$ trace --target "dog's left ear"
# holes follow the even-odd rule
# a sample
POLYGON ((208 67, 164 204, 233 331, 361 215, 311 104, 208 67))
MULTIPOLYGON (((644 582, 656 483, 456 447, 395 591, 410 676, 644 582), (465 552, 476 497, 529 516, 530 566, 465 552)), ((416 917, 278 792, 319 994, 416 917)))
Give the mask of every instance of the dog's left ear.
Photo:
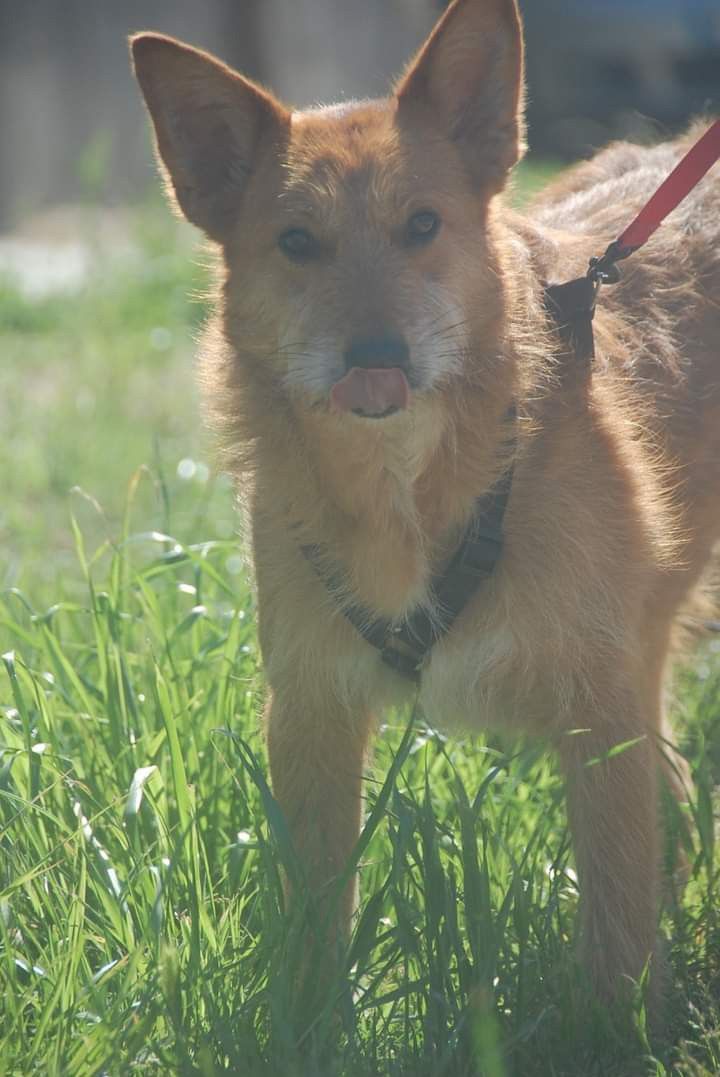
POLYGON ((524 95, 522 26, 516 0, 454 0, 436 26, 396 88, 400 114, 418 108, 430 109, 458 147, 476 182, 489 190, 499 190, 504 184, 508 172, 524 153, 523 99, 524 95))

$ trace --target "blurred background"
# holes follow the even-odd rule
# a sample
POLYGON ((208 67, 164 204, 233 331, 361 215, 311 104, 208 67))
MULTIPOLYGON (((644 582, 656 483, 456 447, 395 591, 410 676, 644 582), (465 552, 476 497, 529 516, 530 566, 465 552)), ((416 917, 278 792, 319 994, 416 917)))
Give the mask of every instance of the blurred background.
MULTIPOLYGON (((126 202, 140 197, 151 180, 145 126, 137 93, 129 78, 125 40, 129 32, 151 28, 173 34, 214 52, 296 104, 381 94, 445 5, 439 0, 127 0, 34 0, 30 3, 0 0, 0 222, 6 227, 37 208, 90 195, 105 202, 126 202)), ((717 104, 720 87, 720 3, 716 0, 522 0, 527 33, 531 147, 536 153, 568 159, 586 153, 612 135, 645 131, 649 121, 673 128, 690 114, 717 104)))
MULTIPOLYGON (((235 524, 226 480, 214 474, 192 387, 193 337, 203 318, 206 273, 193 231, 175 222, 161 203, 144 112, 129 69, 126 36, 140 29, 158 29, 212 51, 297 105, 381 93, 422 40, 445 5, 436 0, 92 0, 0 0, 0 458, 0 586, 26 580, 60 582, 71 576, 75 555, 69 512, 91 513, 91 541, 112 534, 131 487, 144 525, 175 528, 178 533, 232 535, 235 524)), ((720 0, 521 0, 526 22, 531 152, 515 186, 519 201, 564 162, 589 154, 613 136, 656 138, 681 128, 693 114, 720 108, 720 0)))

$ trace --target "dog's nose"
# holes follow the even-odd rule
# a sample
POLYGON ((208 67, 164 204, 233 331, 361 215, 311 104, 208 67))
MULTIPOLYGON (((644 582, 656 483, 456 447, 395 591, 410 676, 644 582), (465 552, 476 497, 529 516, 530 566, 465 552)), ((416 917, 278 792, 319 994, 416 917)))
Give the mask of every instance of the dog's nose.
POLYGON ((409 351, 407 343, 403 336, 395 334, 376 334, 371 335, 356 336, 351 339, 344 353, 345 365, 348 370, 354 367, 370 369, 377 368, 406 368, 409 362, 409 351))

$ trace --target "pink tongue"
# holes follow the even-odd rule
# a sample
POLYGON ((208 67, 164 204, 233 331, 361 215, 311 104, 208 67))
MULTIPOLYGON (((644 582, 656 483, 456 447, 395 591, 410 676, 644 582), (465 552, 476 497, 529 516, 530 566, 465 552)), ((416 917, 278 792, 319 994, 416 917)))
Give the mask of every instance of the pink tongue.
POLYGON ((402 370, 398 368, 375 368, 369 369, 354 367, 340 380, 334 384, 331 393, 331 401, 341 411, 358 411, 368 415, 382 415, 392 409, 403 409, 408 406, 410 392, 408 382, 402 370))

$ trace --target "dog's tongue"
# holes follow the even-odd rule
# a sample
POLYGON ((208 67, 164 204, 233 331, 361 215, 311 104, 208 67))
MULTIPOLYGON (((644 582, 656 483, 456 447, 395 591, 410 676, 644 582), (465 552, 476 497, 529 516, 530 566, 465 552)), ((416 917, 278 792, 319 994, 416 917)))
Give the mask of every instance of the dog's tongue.
POLYGON ((403 370, 396 368, 365 368, 353 367, 343 378, 334 384, 331 393, 331 401, 341 411, 358 412, 368 416, 381 416, 392 411, 407 408, 409 401, 409 386, 403 370))

